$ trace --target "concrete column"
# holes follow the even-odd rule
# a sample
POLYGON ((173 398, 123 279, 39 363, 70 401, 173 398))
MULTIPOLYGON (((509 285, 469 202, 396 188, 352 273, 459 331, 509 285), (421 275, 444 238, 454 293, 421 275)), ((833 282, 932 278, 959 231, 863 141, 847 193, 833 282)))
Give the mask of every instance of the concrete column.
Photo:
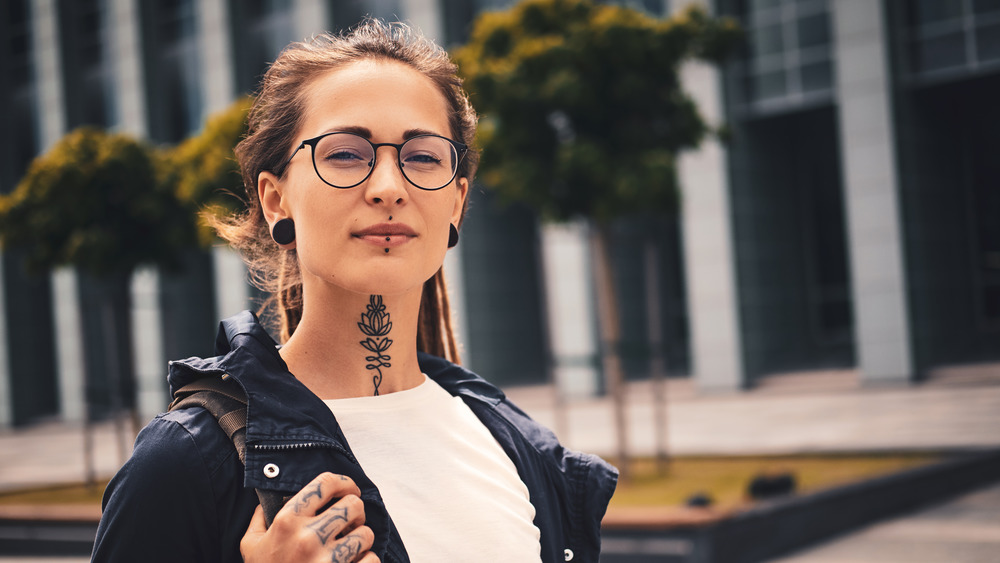
POLYGON ((469 347, 470 340, 468 328, 469 326, 465 288, 464 269, 462 263, 462 254, 457 246, 446 254, 443 268, 448 289, 449 302, 452 312, 453 327, 457 329, 455 336, 458 341, 460 356, 464 365, 469 365, 472 351, 469 347))
POLYGON ((442 11, 438 0, 401 0, 402 18, 407 21, 414 27, 419 30, 428 38, 440 44, 445 40, 444 35, 442 17, 442 11))
MULTIPOLYGON (((688 293, 692 374, 698 389, 710 392, 725 392, 739 390, 747 384, 743 359, 736 274, 736 259, 733 243, 730 188, 727 176, 727 154, 715 139, 707 139, 698 150, 680 154, 678 161, 678 173, 681 192, 681 225, 684 248, 686 285, 688 293)), ((688 63, 681 71, 681 83, 697 104, 705 119, 712 125, 724 122, 721 78, 717 69, 704 63, 688 63)), ((670 7, 675 14, 691 3, 707 4, 702 0, 695 2, 671 2, 670 7)))
POLYGON ((6 300, 4 282, 4 265, 2 252, 0 252, 0 429, 10 427, 13 422, 13 409, 11 387, 11 371, 8 350, 8 333, 7 316, 5 304, 6 300))
POLYGON ((329 10, 326 2, 320 2, 313 0, 292 0, 294 19, 294 39, 298 41, 306 40, 319 33, 329 31, 330 25, 330 19, 329 10))
MULTIPOLYGON (((698 150, 681 154, 678 160, 678 173, 681 190, 681 225, 683 236, 685 263, 684 267, 688 299, 693 377, 698 388, 706 392, 739 390, 747 384, 743 360, 736 272, 736 259, 732 237, 732 218, 726 154, 722 146, 714 139, 707 139, 698 150)), ((718 70, 703 63, 689 63, 682 69, 681 80, 709 123, 720 123, 724 120, 721 105, 721 82, 718 70)))
MULTIPOLYGON (((205 0, 199 3, 198 22, 201 62, 201 82, 203 90, 205 117, 225 109, 234 101, 236 95, 233 71, 235 64, 232 49, 230 22, 226 0, 205 0)), ((246 282, 246 268, 239 256, 228 246, 218 245, 211 250, 214 270, 214 289, 216 300, 216 316, 220 319, 230 316, 249 307, 249 288, 246 282)))
MULTIPOLYGON (((145 268, 133 274, 130 287, 131 299, 131 339, 137 390, 137 408, 140 418, 144 421, 163 411, 168 403, 168 394, 165 382, 166 362, 162 349, 163 331, 162 315, 157 297, 159 290, 159 275, 156 268, 145 268)), ((115 68, 115 85, 117 93, 119 122, 115 124, 116 129, 138 138, 148 136, 148 116, 145 100, 141 40, 141 18, 138 0, 113 0, 109 3, 115 68)))
MULTIPOLYGON (((72 422, 82 421, 85 413, 85 360, 82 347, 82 328, 76 276, 76 272, 69 267, 57 269, 52 275, 53 313, 54 317, 57 376, 60 393, 60 410, 64 420, 72 422)), ((31 7, 32 19, 32 55, 36 78, 40 139, 40 151, 45 152, 61 138, 66 129, 66 117, 58 25, 57 0, 34 0, 31 7)))
MULTIPOLYGON (((140 417, 144 422, 164 410, 169 401, 165 382, 166 362, 162 349, 163 331, 162 313, 159 304, 159 275, 156 268, 145 268, 133 274, 130 287, 131 299, 131 340, 133 348, 133 367, 136 378, 137 408, 140 417)), ((148 119, 145 101, 140 39, 142 30, 138 0, 112 0, 111 15, 116 68, 115 77, 118 94, 120 120, 116 125, 118 130, 143 139, 148 133, 148 119)))
POLYGON ((543 225, 540 232, 542 265, 545 281, 546 313, 555 379, 561 393, 567 396, 594 396, 599 388, 600 375, 597 342, 597 323, 590 249, 588 244, 589 228, 585 221, 577 221, 564 224, 543 225))
POLYGON ((148 133, 148 123, 144 91, 144 79, 142 61, 141 24, 139 0, 110 0, 109 5, 109 13, 112 47, 109 51, 114 53, 116 99, 118 103, 116 129, 139 138, 145 137, 148 133))
POLYGON ((58 28, 57 0, 34 0, 31 6, 32 32, 32 55, 37 91, 41 152, 45 152, 63 136, 67 125, 63 85, 62 64, 60 53, 60 40, 58 28))
POLYGON ((247 274, 247 269, 239 254, 229 246, 221 243, 212 247, 212 257, 214 276, 214 285, 216 309, 217 316, 220 320, 236 314, 250 307, 247 274))
POLYGON ((224 109, 234 100, 235 92, 234 67, 229 14, 226 0, 200 0, 197 4, 197 26, 200 50, 200 66, 204 117, 224 109))
POLYGON ((156 268, 147 267, 134 272, 131 282, 131 302, 132 342, 134 357, 137 390, 136 405, 140 419, 144 423, 159 413, 165 411, 170 401, 166 383, 166 360, 163 349, 163 323, 159 297, 160 291, 160 277, 156 268))
POLYGON ((77 275, 74 269, 67 267, 56 269, 52 276, 52 284, 54 325, 56 336, 56 362, 58 382, 60 394, 60 411, 65 422, 82 422, 86 416, 85 396, 86 398, 85 361, 83 347, 82 324, 77 275))
POLYGON ((899 194, 892 115, 891 69, 889 62, 889 45, 883 3, 864 0, 836 0, 831 3, 836 68, 841 150, 843 161, 847 234, 851 262, 857 359, 861 381, 869 384, 907 382, 913 377, 899 194))

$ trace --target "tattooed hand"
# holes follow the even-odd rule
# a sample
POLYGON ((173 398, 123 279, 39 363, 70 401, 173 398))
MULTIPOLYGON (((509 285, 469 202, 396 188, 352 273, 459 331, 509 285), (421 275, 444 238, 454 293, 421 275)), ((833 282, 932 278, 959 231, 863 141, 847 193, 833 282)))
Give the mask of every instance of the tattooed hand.
POLYGON ((354 482, 346 477, 324 472, 293 497, 277 514, 270 528, 266 530, 262 509, 258 506, 240 546, 244 561, 248 563, 306 562, 345 563, 378 563, 377 555, 369 551, 374 541, 374 533, 365 524, 364 506, 359 496, 360 491, 354 482), (340 499, 324 511, 319 510, 336 498, 340 499))

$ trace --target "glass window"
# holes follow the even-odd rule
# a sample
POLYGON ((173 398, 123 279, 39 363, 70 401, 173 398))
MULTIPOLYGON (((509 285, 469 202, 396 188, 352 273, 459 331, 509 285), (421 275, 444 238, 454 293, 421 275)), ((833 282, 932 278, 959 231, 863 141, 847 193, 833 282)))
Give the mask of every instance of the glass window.
POLYGON ((783 47, 783 42, 782 37, 783 29, 781 24, 760 26, 752 31, 753 56, 764 56, 781 52, 783 47))
POLYGON ((17 0, 6 3, 5 12, 1 15, 5 18, 6 52, 8 57, 6 70, 8 74, 4 77, 13 85, 25 84, 30 82, 31 77, 29 29, 30 25, 27 2, 23 0, 17 0))
POLYGON ((146 73, 149 91, 150 137, 158 141, 165 142, 178 142, 201 127, 202 112, 202 101, 200 87, 200 59, 196 33, 197 26, 196 13, 193 0, 165 0, 157 3, 140 3, 148 12, 145 17, 148 33, 144 35, 148 52, 152 53, 153 59, 146 73))
POLYGON ((114 71, 110 53, 111 32, 108 20, 108 8, 106 0, 81 0, 75 1, 63 0, 58 4, 59 26, 61 37, 60 51, 62 56, 62 71, 65 78, 67 125, 72 128, 87 124, 105 127, 112 124, 114 111, 114 71))
POLYGON ((914 66, 917 71, 930 71, 959 66, 965 63, 965 36, 963 32, 958 32, 919 41, 914 46, 914 66))
POLYGON ((988 26, 983 26, 977 29, 976 34, 976 42, 977 58, 983 62, 1000 60, 1000 23, 988 26))
POLYGON ((771 9, 777 7, 781 5, 781 0, 750 0, 750 11, 761 11, 771 9))
MULTIPOLYGON (((737 3, 736 10, 742 9, 742 18, 748 34, 749 51, 742 64, 745 98, 750 110, 757 101, 768 99, 768 109, 773 109, 775 99, 785 98, 783 102, 791 109, 805 102, 800 94, 832 90, 833 75, 829 61, 832 42, 829 0, 751 0, 737 3)), ((813 103, 817 100, 813 96, 808 103, 813 103)))
POLYGON ((831 89, 833 85, 833 73, 830 61, 823 61, 821 62, 808 64, 801 66, 801 82, 803 91, 808 92, 822 91, 831 89))
POLYGON ((753 81, 753 85, 754 97, 758 99, 765 99, 779 97, 785 95, 786 91, 786 75, 784 71, 777 71, 779 72, 764 73, 757 75, 753 81))
POLYGON ((339 30, 345 30, 353 26, 364 18, 370 11, 363 0, 338 0, 331 3, 331 12, 334 26, 339 30))
POLYGON ((972 7, 974 14, 979 15, 991 14, 995 15, 1000 14, 1000 0, 973 0, 972 7))
POLYGON ((918 25, 922 25, 950 20, 962 17, 963 11, 962 6, 963 0, 916 0, 912 5, 913 7, 912 12, 913 24, 918 25))
POLYGON ((828 14, 824 12, 804 17, 798 20, 797 25, 798 45, 801 49, 830 44, 830 30, 828 14))
POLYGON ((238 23, 233 30, 233 40, 235 44, 237 84, 239 89, 246 92, 252 92, 258 85, 259 81, 267 66, 287 44, 295 39, 292 15, 293 6, 290 0, 254 0, 245 2, 233 3, 233 17, 238 23))

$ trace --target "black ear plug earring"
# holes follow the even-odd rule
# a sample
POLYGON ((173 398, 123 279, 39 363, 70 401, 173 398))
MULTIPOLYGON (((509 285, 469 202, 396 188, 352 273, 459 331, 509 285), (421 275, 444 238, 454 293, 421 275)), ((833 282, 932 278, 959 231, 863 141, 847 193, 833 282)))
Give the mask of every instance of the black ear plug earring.
POLYGON ((288 218, 283 218, 275 223, 271 232, 273 240, 280 245, 288 245, 295 241, 295 233, 294 222, 288 218))
POLYGON ((450 224, 449 236, 448 243, 448 248, 452 248, 456 246, 459 240, 459 233, 457 228, 454 224, 450 224))

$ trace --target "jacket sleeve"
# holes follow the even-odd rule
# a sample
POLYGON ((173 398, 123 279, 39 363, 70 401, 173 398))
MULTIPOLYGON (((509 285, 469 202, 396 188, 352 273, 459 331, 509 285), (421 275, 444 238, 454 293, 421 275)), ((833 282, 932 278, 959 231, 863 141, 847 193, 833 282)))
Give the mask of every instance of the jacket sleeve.
POLYGON ((98 530, 92 560, 96 562, 172 561, 198 562, 239 561, 238 542, 248 524, 253 507, 242 488, 242 466, 236 458, 235 450, 210 414, 200 409, 188 409, 158 416, 139 433, 132 455, 108 485, 103 498, 103 514, 98 530), (228 522, 227 529, 220 529, 220 522, 228 522))

